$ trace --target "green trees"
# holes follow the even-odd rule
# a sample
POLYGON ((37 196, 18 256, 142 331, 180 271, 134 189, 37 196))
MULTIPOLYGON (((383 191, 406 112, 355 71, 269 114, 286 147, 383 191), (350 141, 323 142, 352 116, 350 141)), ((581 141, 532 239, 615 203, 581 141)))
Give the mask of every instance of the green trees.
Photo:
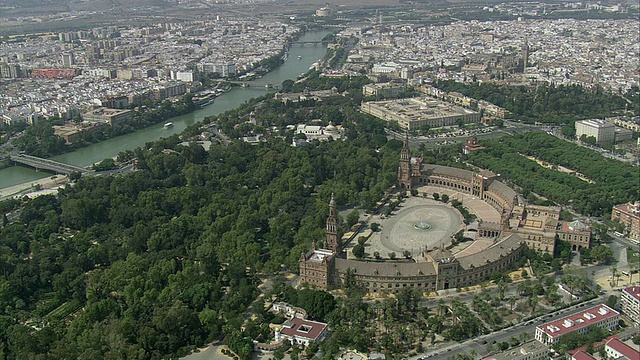
POLYGON ((354 210, 347 215, 346 220, 347 228, 349 228, 349 229, 359 221, 359 212, 356 210, 354 210))
MULTIPOLYGON (((110 348, 118 348, 124 357, 137 358, 145 354, 179 356, 192 346, 223 338, 240 357, 250 353, 253 330, 240 331, 244 311, 257 294, 255 272, 271 273, 285 269, 295 271, 300 253, 308 250, 312 241, 322 239, 330 194, 334 191, 339 204, 374 204, 393 182, 398 152, 383 141, 378 152, 371 135, 357 131, 359 138, 342 142, 315 143, 303 148, 295 148, 275 139, 256 147, 235 143, 228 146, 215 145, 207 152, 177 145, 179 137, 171 137, 134 152, 141 170, 124 176, 79 178, 73 187, 61 189, 58 197, 42 196, 28 201, 22 209, 19 220, 0 229, 0 303, 11 326, 24 318, 57 318, 42 332, 42 348, 21 340, 25 335, 21 327, 0 333, 0 341, 14 344, 9 353, 25 358, 50 353, 73 358, 106 356, 110 348), (176 152, 162 152, 166 147, 176 152)), ((330 294, 309 290, 293 303, 305 308, 313 319, 324 320, 337 304, 330 294)))
POLYGON ((358 244, 353 247, 352 252, 355 257, 360 259, 360 258, 364 257, 365 253, 364 245, 358 244))
POLYGON ((511 137, 504 137, 497 141, 487 141, 487 148, 469 155, 469 160, 475 165, 489 169, 524 189, 524 193, 533 192, 561 204, 570 205, 577 212, 589 215, 601 215, 610 212, 613 205, 628 202, 640 196, 637 184, 640 179, 637 171, 629 164, 606 158, 596 152, 545 134, 532 132, 511 137), (556 170, 545 168, 519 154, 531 156, 554 165, 563 166, 582 173, 587 180, 556 170))
POLYGON ((434 81, 434 86, 448 92, 456 91, 473 98, 486 100, 510 111, 515 119, 530 122, 538 121, 546 123, 565 124, 572 124, 575 120, 608 116, 617 110, 625 110, 626 100, 618 95, 606 92, 600 88, 590 89, 577 85, 550 85, 546 84, 533 88, 521 86, 503 86, 492 83, 476 83, 464 84, 449 80, 434 81))

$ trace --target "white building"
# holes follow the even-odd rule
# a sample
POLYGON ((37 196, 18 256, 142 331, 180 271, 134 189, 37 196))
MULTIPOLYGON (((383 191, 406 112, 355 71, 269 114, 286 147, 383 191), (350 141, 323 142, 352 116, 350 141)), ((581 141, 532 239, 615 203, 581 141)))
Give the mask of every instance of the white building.
POLYGON ((620 302, 622 314, 629 318, 636 326, 640 326, 640 286, 631 286, 622 290, 621 295, 620 302))
POLYGON ((297 344, 307 346, 312 342, 319 343, 325 339, 327 331, 327 324, 303 319, 295 317, 286 321, 285 321, 280 330, 275 332, 275 341, 278 342, 287 339, 293 344, 297 344))
POLYGON ((581 334, 586 334, 588 327, 594 325, 611 331, 617 328, 618 325, 619 313, 606 305, 602 304, 582 311, 580 312, 536 327, 535 336, 536 340, 548 346, 552 346, 558 342, 562 336, 577 331, 581 334))
POLYGON ((620 359, 620 358, 632 360, 633 359, 640 359, 640 352, 632 347, 628 345, 616 338, 610 340, 606 342, 605 348, 606 358, 609 360, 620 359))
POLYGON ((304 134, 307 140, 313 140, 326 141, 330 139, 337 140, 342 139, 344 131, 343 131, 342 127, 338 128, 331 124, 325 127, 316 125, 299 124, 296 129, 296 134, 304 134))
POLYGON ((613 143, 615 139, 615 125, 604 121, 600 119, 591 119, 587 120, 581 120, 575 122, 576 136, 579 140, 583 134, 587 137, 594 137, 597 144, 609 143, 613 143))
POLYGON ((171 71, 171 76, 172 80, 176 80, 186 82, 193 82, 195 77, 193 71, 171 71))

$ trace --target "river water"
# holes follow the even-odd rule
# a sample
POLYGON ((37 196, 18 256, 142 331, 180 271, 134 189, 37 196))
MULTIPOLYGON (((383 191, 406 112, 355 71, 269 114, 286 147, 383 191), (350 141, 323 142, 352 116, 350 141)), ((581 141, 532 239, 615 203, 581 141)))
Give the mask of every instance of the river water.
MULTIPOLYGON (((173 123, 174 127, 167 129, 163 129, 163 123, 153 125, 135 132, 107 140, 67 153, 51 158, 64 163, 84 167, 100 161, 105 158, 114 157, 120 152, 128 149, 132 150, 147 143, 173 134, 182 132, 186 127, 202 120, 206 117, 219 114, 225 111, 233 109, 252 98, 264 95, 268 91, 274 91, 257 86, 244 88, 236 87, 230 91, 216 98, 213 103, 192 113, 166 120, 173 123)), ((281 84, 285 80, 290 79, 295 80, 297 76, 307 71, 311 65, 320 59, 325 55, 326 49, 323 45, 307 44, 303 46, 294 46, 290 48, 288 60, 279 67, 257 80, 261 83, 281 84)), ((44 172, 38 172, 33 169, 20 166, 14 166, 0 171, 0 189, 19 184, 51 176, 51 174, 44 172)), ((330 32, 326 31, 307 32, 299 41, 307 41, 320 40, 330 32)))

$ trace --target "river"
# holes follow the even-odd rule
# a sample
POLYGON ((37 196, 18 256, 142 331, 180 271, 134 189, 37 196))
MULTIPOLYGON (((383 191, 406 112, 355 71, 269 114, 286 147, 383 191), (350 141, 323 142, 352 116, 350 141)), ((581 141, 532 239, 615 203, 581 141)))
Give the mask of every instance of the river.
MULTIPOLYGON (((235 87, 230 91, 221 95, 212 104, 188 114, 166 120, 173 123, 174 127, 167 129, 163 129, 163 123, 153 125, 135 132, 110 139, 67 153, 53 157, 52 159, 69 164, 84 167, 100 161, 105 158, 116 156, 119 152, 129 149, 134 149, 147 143, 173 134, 182 132, 186 127, 202 120, 206 117, 219 114, 225 111, 233 109, 250 99, 263 95, 268 91, 274 91, 263 87, 235 87)), ((294 46, 290 47, 288 60, 278 68, 270 72, 257 81, 261 83, 281 84, 285 80, 290 79, 295 80, 297 76, 307 71, 311 65, 320 59, 325 55, 326 49, 323 45, 307 44, 303 46, 294 46)), ((38 172, 33 169, 20 166, 14 166, 0 171, 0 189, 19 184, 51 176, 51 174, 44 172, 38 172)), ((309 41, 320 40, 330 32, 328 30, 308 32, 301 37, 299 41, 309 41)))

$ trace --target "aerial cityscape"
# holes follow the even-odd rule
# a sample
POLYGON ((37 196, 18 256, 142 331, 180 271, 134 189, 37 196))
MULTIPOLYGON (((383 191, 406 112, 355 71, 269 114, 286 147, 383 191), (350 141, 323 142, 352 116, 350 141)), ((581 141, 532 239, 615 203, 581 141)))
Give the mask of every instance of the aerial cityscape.
POLYGON ((284 0, 52 0, 48 1, 0 0, 0 359, 300 359, 595 360, 640 359, 640 5, 635 1, 559 1, 504 2, 397 0, 348 1, 284 0))

